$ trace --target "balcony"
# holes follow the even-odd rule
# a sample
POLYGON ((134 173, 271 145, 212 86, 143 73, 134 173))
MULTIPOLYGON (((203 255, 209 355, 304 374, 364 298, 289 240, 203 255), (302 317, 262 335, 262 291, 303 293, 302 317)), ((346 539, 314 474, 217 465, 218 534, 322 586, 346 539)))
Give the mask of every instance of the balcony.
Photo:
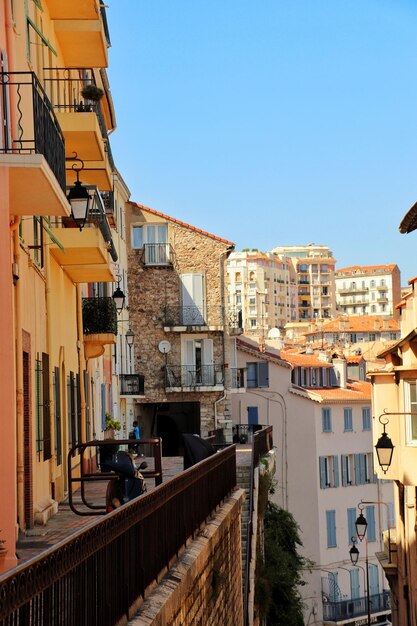
POLYGON ((98 297, 96 298, 83 298, 82 303, 84 342, 85 355, 87 359, 94 358, 103 354, 105 350, 105 346, 116 344, 117 328, 117 313, 114 300, 110 297, 98 297))
POLYGON ((45 68, 45 89, 50 99, 65 139, 65 143, 67 163, 67 177, 69 184, 73 182, 74 176, 71 160, 75 153, 84 161, 83 179, 84 183, 96 185, 101 189, 111 191, 112 187, 111 172, 113 166, 108 137, 108 128, 112 129, 113 125, 111 116, 107 115, 107 122, 101 105, 106 103, 105 96, 100 101, 89 99, 83 95, 83 90, 91 86, 97 87, 93 70, 79 68, 45 68))
POLYGON ((101 194, 106 215, 110 225, 114 227, 116 224, 116 220, 117 218, 116 213, 117 209, 115 204, 114 191, 102 191, 101 194))
POLYGON ((168 243, 160 242, 162 243, 147 243, 143 244, 141 259, 143 265, 147 267, 154 266, 165 266, 172 267, 174 256, 172 245, 168 243))
POLYGON ((5 181, 9 197, 9 211, 11 215, 66 216, 70 215, 70 209, 65 193, 66 186, 65 165, 65 142, 59 123, 46 93, 33 72, 20 72, 8 73, 0 72, 0 119, 1 123, 0 136, 0 168, 7 173, 5 181))
POLYGON ((144 376, 136 374, 119 374, 120 386, 120 396, 144 396, 144 376))
POLYGON ((348 287, 339 287, 337 290, 339 294, 346 293, 348 294, 353 293, 364 293, 369 291, 369 288, 364 286, 361 287, 357 286, 350 286, 348 287))
POLYGON ((190 365, 170 366, 165 366, 165 383, 166 391, 199 391, 224 390, 224 365, 213 365, 189 366, 190 365))
POLYGON ((108 46, 110 45, 104 6, 100 6, 99 12, 98 5, 92 6, 92 0, 68 2, 62 2, 62 0, 48 0, 48 8, 51 4, 53 14, 55 34, 60 46, 66 67, 104 68, 108 66, 108 46), (79 7, 80 3, 84 6, 79 7))
MULTIPOLYGON (((367 611, 367 597, 361 597, 356 599, 344 600, 336 602, 323 602, 323 620, 330 622, 337 622, 354 618, 361 616, 366 619, 367 611)), ((370 596, 371 615, 390 611, 390 594, 388 590, 381 593, 370 596)))
POLYGON ((50 250, 52 255, 61 266, 74 283, 103 282, 115 282, 115 276, 114 265, 111 261, 116 262, 118 257, 113 244, 111 230, 107 220, 103 203, 96 187, 87 187, 90 194, 91 200, 86 223, 81 232, 71 217, 63 218, 61 224, 50 228, 55 241, 51 245, 50 250))
POLYGON ((176 330, 182 332, 187 327, 187 331, 194 328, 200 331, 202 327, 211 330, 222 330, 224 326, 222 311, 221 307, 216 305, 210 306, 177 306, 170 306, 168 305, 164 307, 164 326, 166 331, 176 330))

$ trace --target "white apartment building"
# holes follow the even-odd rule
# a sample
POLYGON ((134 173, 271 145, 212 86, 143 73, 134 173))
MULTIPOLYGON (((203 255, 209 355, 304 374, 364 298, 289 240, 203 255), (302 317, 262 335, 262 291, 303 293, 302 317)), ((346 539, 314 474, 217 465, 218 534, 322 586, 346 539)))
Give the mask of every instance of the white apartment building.
POLYGON ((242 312, 242 326, 246 334, 266 337, 271 329, 283 329, 286 323, 297 319, 298 312, 297 301, 297 288, 296 277, 290 260, 268 252, 253 251, 233 252, 229 257, 227 263, 227 274, 229 306, 242 312))
POLYGON ((308 355, 291 350, 274 351, 267 343, 263 353, 250 338, 240 337, 236 339, 237 349, 236 364, 245 388, 232 395, 232 415, 235 426, 255 423, 272 425, 274 444, 277 448, 276 488, 273 498, 278 505, 290 511, 301 528, 302 554, 314 562, 313 570, 304 575, 306 585, 300 589, 305 605, 305 624, 327 626, 341 624, 352 626, 367 623, 366 544, 368 548, 368 565, 371 623, 387 624, 391 613, 388 582, 375 554, 383 550, 382 532, 388 528, 393 516, 393 490, 391 482, 377 480, 373 470, 371 392, 370 383, 347 378, 346 362, 342 359, 327 361, 314 354, 308 355), (357 565, 353 566, 349 555, 361 501, 368 524, 367 541, 358 544, 360 555, 357 565))
POLYGON ((298 287, 298 305, 300 321, 333 318, 336 312, 335 284, 334 279, 336 261, 329 247, 312 243, 305 246, 281 246, 274 248, 272 252, 290 258, 297 277, 298 287))
POLYGON ((354 266, 338 269, 335 273, 336 299, 337 310, 344 315, 381 315, 398 317, 396 306, 401 301, 401 274, 397 264, 387 264, 383 265, 363 266, 354 266))

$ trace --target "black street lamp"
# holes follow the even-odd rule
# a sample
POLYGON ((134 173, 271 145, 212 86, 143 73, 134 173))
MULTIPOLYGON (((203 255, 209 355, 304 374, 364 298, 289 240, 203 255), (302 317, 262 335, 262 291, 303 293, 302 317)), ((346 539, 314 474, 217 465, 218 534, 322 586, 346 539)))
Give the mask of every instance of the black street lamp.
POLYGON ((79 179, 79 172, 84 169, 84 162, 77 157, 77 153, 74 153, 74 157, 67 160, 72 160, 76 162, 72 165, 73 172, 74 170, 76 174, 76 182, 70 189, 67 198, 70 204, 71 208, 72 217, 75 222, 81 231, 83 228, 87 219, 91 197, 86 187, 82 185, 81 181, 79 179))
MULTIPOLYGON (((366 577, 366 584, 367 606, 367 626, 371 626, 370 605, 370 598, 369 577, 368 554, 368 542, 365 536, 361 538, 365 540, 366 551, 365 555, 366 577)), ((354 566, 356 566, 358 562, 359 556, 359 551, 355 543, 355 539, 359 539, 359 536, 351 536, 352 546, 349 551, 351 561, 354 566)))
MULTIPOLYGON (((367 527, 366 520, 362 513, 363 506, 360 505, 375 505, 375 504, 379 505, 383 504, 386 507, 387 511, 388 536, 388 561, 390 565, 392 562, 391 544, 390 531, 390 513, 389 506, 386 502, 382 501, 365 501, 361 500, 361 503, 357 505, 361 512, 356 523, 356 530, 359 537, 358 526, 358 521, 361 516, 365 522, 367 527)), ((365 531, 366 533, 366 528, 365 531)))
POLYGON ((360 514, 356 520, 355 525, 357 535, 360 541, 362 541, 365 536, 367 529, 368 525, 367 521, 362 512, 364 506, 358 505, 360 512, 360 514))
POLYGON ((112 295, 112 297, 115 303, 116 309, 118 314, 123 310, 125 302, 125 296, 124 292, 120 289, 120 284, 122 277, 118 275, 117 286, 115 290, 112 295))

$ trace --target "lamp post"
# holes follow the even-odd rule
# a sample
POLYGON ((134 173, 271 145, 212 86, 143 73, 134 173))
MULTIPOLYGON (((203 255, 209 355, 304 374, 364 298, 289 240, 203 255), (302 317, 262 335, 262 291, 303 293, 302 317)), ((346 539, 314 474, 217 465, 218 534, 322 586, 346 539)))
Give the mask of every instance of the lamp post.
POLYGON ((375 505, 375 504, 379 505, 383 504, 386 507, 387 511, 388 535, 388 552, 389 564, 392 564, 391 542, 390 537, 390 514, 389 507, 387 503, 383 501, 365 501, 361 500, 361 503, 357 505, 361 512, 362 518, 366 520, 362 514, 362 509, 360 505, 375 505))
POLYGON ((352 546, 349 551, 351 561, 354 566, 356 566, 358 562, 359 556, 359 551, 356 545, 355 539, 365 540, 366 551, 365 554, 366 587, 367 603, 367 626, 371 626, 370 605, 370 599, 369 578, 368 555, 368 542, 365 536, 361 538, 357 535, 351 536, 352 546))
POLYGON ((87 188, 83 186, 79 178, 79 172, 84 169, 84 162, 80 159, 78 157, 76 152, 74 152, 74 157, 66 160, 76 161, 72 164, 72 169, 76 174, 76 182, 70 189, 67 198, 71 207, 72 218, 75 222, 81 231, 85 224, 87 217, 91 198, 87 188))
POLYGON ((123 291, 122 291, 120 287, 120 283, 122 279, 122 276, 118 275, 117 278, 117 286, 114 292, 113 291, 112 297, 115 303, 116 309, 118 314, 120 314, 124 307, 125 301, 125 295, 123 291))

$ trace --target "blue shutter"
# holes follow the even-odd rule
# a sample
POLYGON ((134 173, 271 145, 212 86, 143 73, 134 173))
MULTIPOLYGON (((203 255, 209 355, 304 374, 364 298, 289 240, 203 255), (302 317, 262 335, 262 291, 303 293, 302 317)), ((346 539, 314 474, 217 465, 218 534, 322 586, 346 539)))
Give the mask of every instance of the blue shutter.
POLYGON ((366 519, 368 523, 367 532, 367 538, 369 542, 377 541, 376 540, 375 515, 375 506, 366 506, 366 519))
POLYGON ((374 564, 369 564, 369 592, 370 596, 373 596, 379 594, 379 585, 378 566, 374 564))
POLYGON ((346 468, 347 462, 347 456, 345 455, 341 455, 341 466, 342 482, 342 486, 347 486, 347 466, 346 468))
POLYGON ((335 514, 335 510, 326 511, 326 518, 327 540, 327 547, 329 548, 336 547, 336 527, 335 514))
POLYGON ((325 488, 327 487, 326 482, 326 474, 325 461, 325 457, 319 457, 319 463, 320 483, 320 488, 324 489, 325 488))
POLYGON ((325 432, 331 432, 331 414, 330 409, 326 408, 322 408, 322 431, 325 432))
POLYGON ((351 595, 351 599, 355 599, 360 597, 359 571, 359 569, 351 569, 350 572, 350 579, 351 595))
POLYGON ((257 425, 258 423, 258 407, 256 406, 254 407, 247 407, 248 415, 248 425, 257 425))
POLYGON ((257 374, 256 363, 247 363, 247 387, 250 388, 255 388, 257 385, 257 374))
POLYGON ((269 387, 269 373, 268 362, 262 362, 258 363, 258 387, 269 387))
POLYGON ((361 483, 360 464, 360 454, 356 454, 354 455, 355 461, 355 484, 358 485, 363 484, 361 483))
POLYGON ((352 412, 352 408, 345 408, 344 411, 344 431, 348 431, 349 432, 353 430, 352 412))
POLYGON ((363 430, 366 431, 371 430, 370 409, 371 408, 365 407, 363 408, 362 409, 362 414, 363 430))
POLYGON ((388 503, 389 509, 389 518, 387 521, 387 527, 394 527, 395 523, 395 509, 393 501, 388 503))
POLYGON ((333 474, 334 482, 333 487, 339 487, 339 471, 338 460, 338 456, 333 456, 333 474))
POLYGON ((357 518, 356 509, 357 508, 349 508, 347 509, 348 531, 348 544, 350 545, 352 542, 352 537, 356 536, 356 530, 355 523, 357 518))
POLYGON ((366 484, 366 467, 365 454, 361 453, 362 454, 359 454, 360 477, 360 484, 366 484))

